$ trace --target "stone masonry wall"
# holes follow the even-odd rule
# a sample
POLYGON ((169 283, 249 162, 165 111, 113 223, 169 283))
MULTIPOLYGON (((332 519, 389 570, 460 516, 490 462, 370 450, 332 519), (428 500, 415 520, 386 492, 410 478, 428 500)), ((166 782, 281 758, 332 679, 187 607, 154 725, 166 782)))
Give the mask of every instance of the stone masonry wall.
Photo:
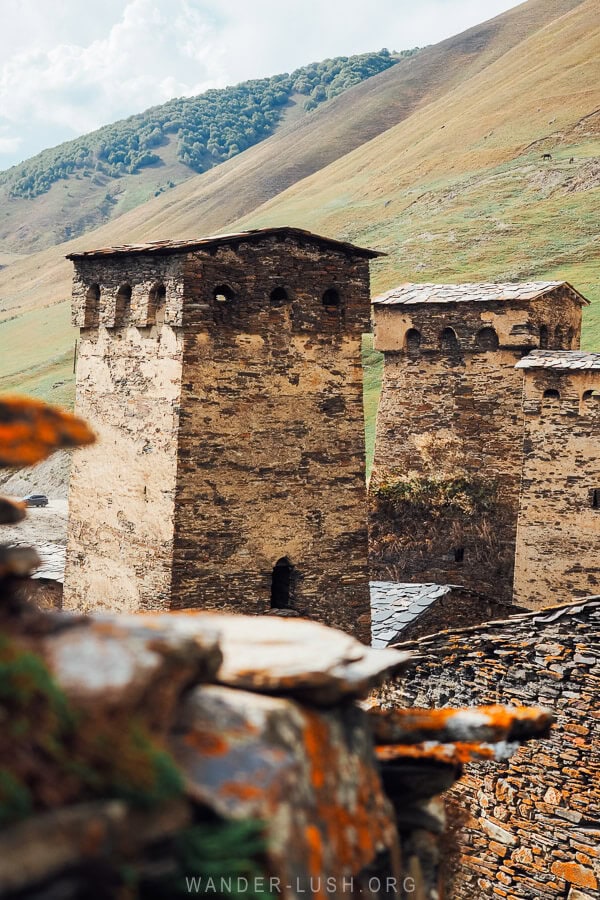
POLYGON ((559 601, 600 592, 600 566, 598 560, 600 545, 600 408, 600 372, 587 370, 532 369, 523 370, 525 378, 524 398, 525 432, 522 491, 519 517, 515 574, 515 602, 531 608, 543 606, 550 596, 559 601), (558 391, 559 397, 544 396, 546 391, 558 391))
POLYGON ((532 302, 417 304, 409 306, 374 306, 376 348, 385 352, 384 380, 378 415, 370 517, 372 566, 378 575, 399 580, 457 583, 507 602, 511 600, 522 455, 523 418, 522 407, 522 373, 514 368, 519 359, 538 343, 541 325, 548 329, 551 343, 568 350, 579 345, 582 309, 567 289, 561 288, 532 302), (497 335, 498 349, 479 347, 477 336, 482 328, 493 328, 497 335), (459 345, 454 349, 440 345, 440 335, 445 328, 453 328, 459 345), (398 480, 408 483, 408 493, 394 499, 384 487, 398 480), (418 350, 405 346, 408 329, 419 330, 422 342, 418 350))
POLYGON ((98 442, 85 453, 73 454, 65 582, 63 606, 80 610, 103 608, 120 611, 166 607, 170 599, 178 418, 183 352, 181 329, 174 327, 181 315, 182 281, 179 262, 172 257, 130 258, 78 261, 74 285, 74 324, 97 320, 98 326, 81 328, 78 358, 76 408, 98 435, 98 442), (165 285, 165 308, 157 311, 166 324, 149 324, 157 315, 148 306, 154 286, 165 285), (132 294, 130 302, 116 302, 120 286, 131 285, 132 294), (86 295, 91 284, 98 285, 101 300, 86 295))
POLYGON ((368 261, 310 244, 272 239, 190 255, 185 280, 185 343, 176 512, 173 607, 210 607, 262 614, 270 610, 273 567, 281 558, 291 562, 290 606, 298 613, 346 629, 368 642, 370 630, 360 337, 368 327, 369 305, 368 261), (339 291, 340 307, 322 305, 325 290, 339 291), (229 302, 214 300, 216 289, 234 294, 229 302))
POLYGON ((402 647, 417 651, 423 657, 395 687, 382 689, 386 704, 456 707, 472 703, 538 704, 551 709, 558 719, 548 739, 534 746, 521 748, 509 762, 471 763, 453 792, 462 809, 471 811, 454 837, 463 856, 452 892, 453 900, 474 900, 485 897, 513 900, 590 900, 598 896, 600 880, 600 720, 596 706, 600 684, 600 599, 574 605, 515 616, 505 621, 439 634, 402 647))

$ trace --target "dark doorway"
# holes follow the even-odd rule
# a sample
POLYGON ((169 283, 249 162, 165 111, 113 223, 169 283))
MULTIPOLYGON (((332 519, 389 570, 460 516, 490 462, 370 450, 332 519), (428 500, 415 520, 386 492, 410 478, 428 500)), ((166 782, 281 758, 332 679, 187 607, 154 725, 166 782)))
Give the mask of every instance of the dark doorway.
POLYGON ((271 608, 276 609, 288 609, 291 605, 291 597, 293 568, 287 556, 278 560, 273 569, 271 585, 271 608))

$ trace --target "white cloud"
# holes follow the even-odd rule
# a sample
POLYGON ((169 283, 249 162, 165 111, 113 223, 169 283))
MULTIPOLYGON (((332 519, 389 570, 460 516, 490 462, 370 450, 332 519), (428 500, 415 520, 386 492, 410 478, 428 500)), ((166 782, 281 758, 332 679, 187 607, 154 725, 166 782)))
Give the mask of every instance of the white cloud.
POLYGON ((22 138, 18 136, 8 137, 4 137, 0 136, 0 154, 15 154, 22 142, 22 138))
POLYGON ((94 6, 94 15, 85 15, 80 0, 64 0, 58 5, 42 0, 4 0, 3 41, 0 50, 0 152, 8 164, 53 144, 177 96, 194 94, 213 87, 293 69, 308 62, 335 55, 346 55, 387 46, 393 50, 436 41, 516 4, 514 0, 422 0, 418 5, 406 0, 353 0, 251 0, 103 0, 102 7, 94 6))

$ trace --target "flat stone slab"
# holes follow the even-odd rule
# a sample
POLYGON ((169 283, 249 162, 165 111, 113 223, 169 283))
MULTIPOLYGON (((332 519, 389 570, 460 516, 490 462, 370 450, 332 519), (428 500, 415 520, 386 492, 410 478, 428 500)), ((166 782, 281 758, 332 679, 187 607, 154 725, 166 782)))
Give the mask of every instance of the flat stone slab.
POLYGON ((42 637, 36 649, 41 653, 58 683, 68 696, 78 703, 106 708, 134 708, 145 704, 150 695, 160 693, 165 711, 176 702, 178 690, 191 680, 197 683, 213 680, 222 660, 217 633, 214 628, 207 626, 194 638, 165 629, 164 633, 146 625, 142 617, 130 617, 123 624, 119 618, 63 616, 52 618, 53 622, 63 621, 63 626, 42 637))
POLYGON ((286 619, 268 616, 248 616, 196 611, 165 613, 151 613, 135 616, 122 616, 118 618, 119 627, 143 626, 165 636, 170 634, 200 640, 206 630, 218 633, 223 660, 214 678, 219 683, 252 691, 275 694, 288 694, 321 705, 333 704, 345 697, 362 698, 388 677, 402 670, 412 657, 408 652, 389 649, 372 649, 341 631, 304 619, 286 619))

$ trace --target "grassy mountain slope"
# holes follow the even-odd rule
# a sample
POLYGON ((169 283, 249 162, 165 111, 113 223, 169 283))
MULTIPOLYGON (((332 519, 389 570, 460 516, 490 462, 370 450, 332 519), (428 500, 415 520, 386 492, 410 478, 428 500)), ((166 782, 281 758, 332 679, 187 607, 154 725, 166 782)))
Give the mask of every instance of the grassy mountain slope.
POLYGON ((584 344, 600 348, 600 60, 597 53, 600 37, 597 0, 586 0, 440 99, 419 110, 402 123, 323 170, 297 184, 236 224, 255 227, 286 222, 361 241, 388 252, 389 256, 374 265, 374 290, 402 281, 514 280, 541 277, 564 277, 574 282, 595 303, 586 316, 584 344), (551 161, 542 161, 543 153, 551 153, 551 161))
MULTIPOLYGON (((377 289, 408 278, 455 280, 511 273, 519 278, 526 265, 537 272, 539 250, 547 273, 567 264, 556 248, 566 239, 562 200, 572 204, 574 214, 590 215, 590 204, 579 201, 594 191, 565 188, 570 173, 586 182, 594 178, 591 161, 568 169, 568 161, 542 170, 537 163, 543 148, 560 144, 559 156, 577 145, 578 156, 592 156, 589 118, 576 127, 575 122, 598 107, 593 0, 530 0, 524 5, 401 62, 320 107, 311 115, 236 157, 130 212, 87 236, 13 263, 0 272, 0 317, 0 343, 30 348, 26 354, 0 355, 0 388, 21 386, 60 399, 70 388, 73 336, 66 325, 71 266, 62 257, 72 250, 147 239, 191 237, 214 232, 253 210, 245 222, 298 224, 382 247, 392 254, 374 268, 377 289), (558 178, 555 216, 526 249, 535 217, 547 214, 538 206, 558 178), (522 198, 523 183, 530 184, 537 201, 532 209, 522 198), (525 172, 513 186, 511 166, 523 158, 514 171, 525 172)), ((564 273, 583 287, 581 258, 589 259, 589 222, 578 225, 582 252, 573 259, 578 271, 564 273)))
POLYGON ((206 171, 272 135, 279 126, 308 112, 360 82, 396 64, 398 58, 416 53, 417 49, 396 55, 383 51, 333 59, 307 65, 293 72, 247 82, 219 90, 210 90, 198 96, 177 98, 48 150, 0 174, 0 246, 3 250, 32 251, 72 238, 114 218, 200 172, 206 171))

